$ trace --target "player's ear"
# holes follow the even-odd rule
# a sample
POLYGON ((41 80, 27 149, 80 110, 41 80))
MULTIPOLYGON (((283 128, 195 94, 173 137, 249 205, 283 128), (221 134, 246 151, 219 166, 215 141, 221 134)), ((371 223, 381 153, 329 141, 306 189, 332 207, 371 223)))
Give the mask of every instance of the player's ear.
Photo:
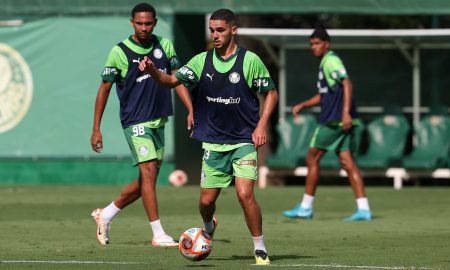
POLYGON ((237 33, 237 26, 235 25, 231 27, 231 33, 232 35, 236 35, 237 33))
POLYGON ((158 19, 157 18, 153 19, 155 20, 154 26, 158 25, 157 24, 158 19))

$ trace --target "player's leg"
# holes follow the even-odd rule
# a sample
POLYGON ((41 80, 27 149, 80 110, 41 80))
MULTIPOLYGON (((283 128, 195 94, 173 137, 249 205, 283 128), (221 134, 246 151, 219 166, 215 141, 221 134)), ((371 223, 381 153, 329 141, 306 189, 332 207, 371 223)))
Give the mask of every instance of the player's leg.
POLYGON ((305 188, 305 192, 303 195, 302 201, 297 204, 293 209, 282 212, 285 217, 294 218, 298 218, 311 219, 313 216, 313 205, 315 193, 317 188, 320 171, 320 160, 326 152, 326 150, 313 147, 310 148, 306 158, 306 162, 308 170, 306 178, 305 188))
POLYGON ((220 194, 222 188, 228 187, 230 185, 232 178, 232 173, 230 157, 231 155, 229 151, 223 152, 218 152, 205 149, 202 162, 201 183, 201 190, 199 204, 199 209, 204 225, 205 232, 212 238, 218 223, 214 216, 216 208, 215 202, 220 194))
POLYGON ((173 239, 173 238, 166 234, 162 226, 159 216, 157 199, 156 188, 156 182, 160 164, 161 162, 155 159, 155 160, 148 161, 139 163, 140 176, 139 179, 141 190, 141 196, 144 208, 148 217, 152 231, 153 235, 152 245, 156 247, 168 247, 177 246, 177 243, 173 239))
POLYGON ((141 189, 139 183, 139 179, 136 179, 130 183, 122 189, 121 193, 119 195, 113 202, 115 207, 120 208, 118 209, 123 209, 127 206, 135 201, 141 197, 141 189))
POLYGON ((367 197, 366 197, 363 179, 359 170, 352 156, 351 151, 347 150, 345 151, 339 151, 338 153, 340 162, 343 169, 347 172, 349 181, 352 187, 356 199, 358 210, 348 217, 344 219, 348 221, 365 220, 372 220, 372 213, 371 213, 367 197))
POLYGON ((246 145, 240 147, 232 152, 231 160, 232 160, 233 173, 235 177, 235 188, 239 202, 243 210, 246 223, 252 237, 254 245, 254 252, 256 263, 261 265, 270 264, 270 262, 264 242, 264 238, 262 228, 262 215, 260 207, 254 195, 254 187, 255 183, 258 178, 257 171, 257 153, 255 147, 252 145, 246 145))
POLYGON ((123 131, 130 147, 133 159, 135 165, 138 165, 140 174, 139 177, 139 183, 142 201, 150 223, 153 234, 152 246, 177 246, 177 243, 169 236, 165 232, 161 224, 159 217, 156 192, 156 183, 157 177, 164 153, 164 126, 154 128, 151 121, 131 126, 123 131))
POLYGON ((138 180, 134 180, 124 188, 116 199, 104 208, 98 208, 93 211, 91 215, 97 225, 97 240, 101 245, 105 245, 109 243, 109 236, 110 224, 114 217, 124 208, 135 201, 140 197, 141 193, 139 184, 138 180))
POLYGON ((220 194, 222 188, 201 188, 199 204, 199 210, 204 224, 203 229, 212 240, 216 228, 218 223, 216 219, 215 220, 214 215, 216 208, 216 201, 220 194))

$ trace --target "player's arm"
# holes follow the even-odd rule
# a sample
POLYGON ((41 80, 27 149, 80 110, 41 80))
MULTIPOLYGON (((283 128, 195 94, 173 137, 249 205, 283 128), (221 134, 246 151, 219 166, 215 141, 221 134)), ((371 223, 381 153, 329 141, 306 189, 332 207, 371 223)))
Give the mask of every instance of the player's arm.
POLYGON ((350 109, 352 97, 353 87, 352 89, 352 84, 349 78, 345 78, 341 81, 343 88, 343 104, 342 119, 343 129, 346 131, 350 130, 352 126, 352 118, 350 114, 350 109))
POLYGON ((299 103, 292 107, 292 112, 294 116, 297 116, 303 109, 315 106, 319 104, 321 99, 320 94, 316 94, 316 95, 309 99, 305 101, 299 103))
POLYGON ((94 118, 93 129, 91 137, 91 146, 94 152, 100 153, 103 147, 102 136, 100 129, 101 122, 103 113, 106 106, 109 95, 112 85, 112 83, 104 80, 103 79, 99 87, 96 99, 94 113, 94 118))
MULTIPOLYGON (((188 130, 192 130, 190 129, 192 128, 194 123, 193 112, 192 102, 190 96, 189 91, 184 85, 180 84, 175 89, 176 92, 182 102, 186 108, 188 112, 187 120, 187 124, 188 130)), ((176 69, 172 70, 172 74, 176 74, 176 69)))
POLYGON ((174 74, 166 74, 160 71, 155 67, 153 62, 146 56, 145 56, 143 60, 139 63, 139 69, 142 71, 147 71, 157 83, 166 87, 170 88, 174 88, 181 84, 175 76, 174 74))
POLYGON ((256 148, 263 145, 267 142, 267 138, 266 131, 268 122, 273 111, 277 103, 278 99, 278 95, 277 90, 273 89, 266 92, 265 99, 262 108, 260 119, 255 130, 252 135, 252 139, 254 144, 256 148))

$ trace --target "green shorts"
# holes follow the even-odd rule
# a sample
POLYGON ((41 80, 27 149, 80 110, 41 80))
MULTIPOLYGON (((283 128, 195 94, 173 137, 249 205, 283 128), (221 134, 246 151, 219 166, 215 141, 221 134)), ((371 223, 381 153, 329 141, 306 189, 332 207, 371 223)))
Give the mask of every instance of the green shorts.
POLYGON ((229 186, 234 176, 237 177, 253 180, 257 180, 258 177, 257 172, 257 152, 254 145, 245 145, 230 151, 220 152, 205 149, 202 163, 201 184, 201 188, 224 188, 229 186))
POLYGON ((151 128, 150 122, 143 123, 137 124, 124 129, 124 133, 128 143, 132 156, 133 167, 139 163, 157 159, 158 161, 162 161, 164 153, 164 125, 160 127, 156 128, 151 128))
POLYGON ((355 130, 358 126, 353 126, 349 132, 344 131, 341 125, 325 125, 319 124, 316 128, 310 143, 310 147, 313 148, 324 149, 328 151, 348 151, 352 150, 352 138, 354 135, 355 130))

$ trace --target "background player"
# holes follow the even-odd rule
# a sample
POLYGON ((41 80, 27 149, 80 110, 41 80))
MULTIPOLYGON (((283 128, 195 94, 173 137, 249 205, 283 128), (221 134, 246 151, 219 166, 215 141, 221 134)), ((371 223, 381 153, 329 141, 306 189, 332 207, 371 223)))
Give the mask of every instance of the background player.
POLYGON ((351 138, 354 130, 354 126, 360 124, 352 94, 352 84, 341 60, 330 48, 330 37, 324 28, 314 30, 309 39, 313 55, 321 59, 319 70, 319 79, 317 84, 319 93, 311 98, 294 106, 291 112, 296 116, 304 109, 320 104, 321 110, 319 125, 315 130, 306 159, 308 170, 305 191, 302 201, 292 209, 283 212, 284 216, 291 218, 302 218, 311 219, 313 215, 313 202, 318 182, 320 158, 328 151, 335 151, 339 158, 342 168, 346 171, 356 199, 358 209, 349 217, 344 219, 348 221, 363 220, 371 220, 372 216, 364 189, 364 183, 359 170, 353 159, 351 151, 351 138))
MULTIPOLYGON (((121 42, 111 50, 102 77, 102 81, 96 98, 93 129, 91 140, 92 149, 97 152, 101 152, 103 145, 102 135, 100 131, 100 124, 112 85, 116 83, 117 93, 120 103, 120 116, 123 129, 132 154, 133 164, 139 168, 139 177, 124 188, 118 197, 110 204, 103 209, 94 209, 92 216, 97 224, 97 240, 102 245, 109 244, 109 231, 111 220, 125 207, 141 197, 153 232, 152 246, 177 246, 176 242, 164 231, 159 218, 155 186, 157 177, 164 153, 164 126, 169 116, 173 114, 171 93, 168 89, 155 83, 149 75, 139 70, 139 61, 147 56, 154 61, 156 67, 166 73, 172 73, 180 66, 172 44, 168 39, 151 34, 157 23, 156 12, 152 5, 145 3, 140 3, 133 8, 130 21, 135 31, 133 35, 121 42)), ((188 122, 188 129, 193 124, 192 109, 188 91, 184 86, 180 86, 175 89, 189 111, 188 122)))

